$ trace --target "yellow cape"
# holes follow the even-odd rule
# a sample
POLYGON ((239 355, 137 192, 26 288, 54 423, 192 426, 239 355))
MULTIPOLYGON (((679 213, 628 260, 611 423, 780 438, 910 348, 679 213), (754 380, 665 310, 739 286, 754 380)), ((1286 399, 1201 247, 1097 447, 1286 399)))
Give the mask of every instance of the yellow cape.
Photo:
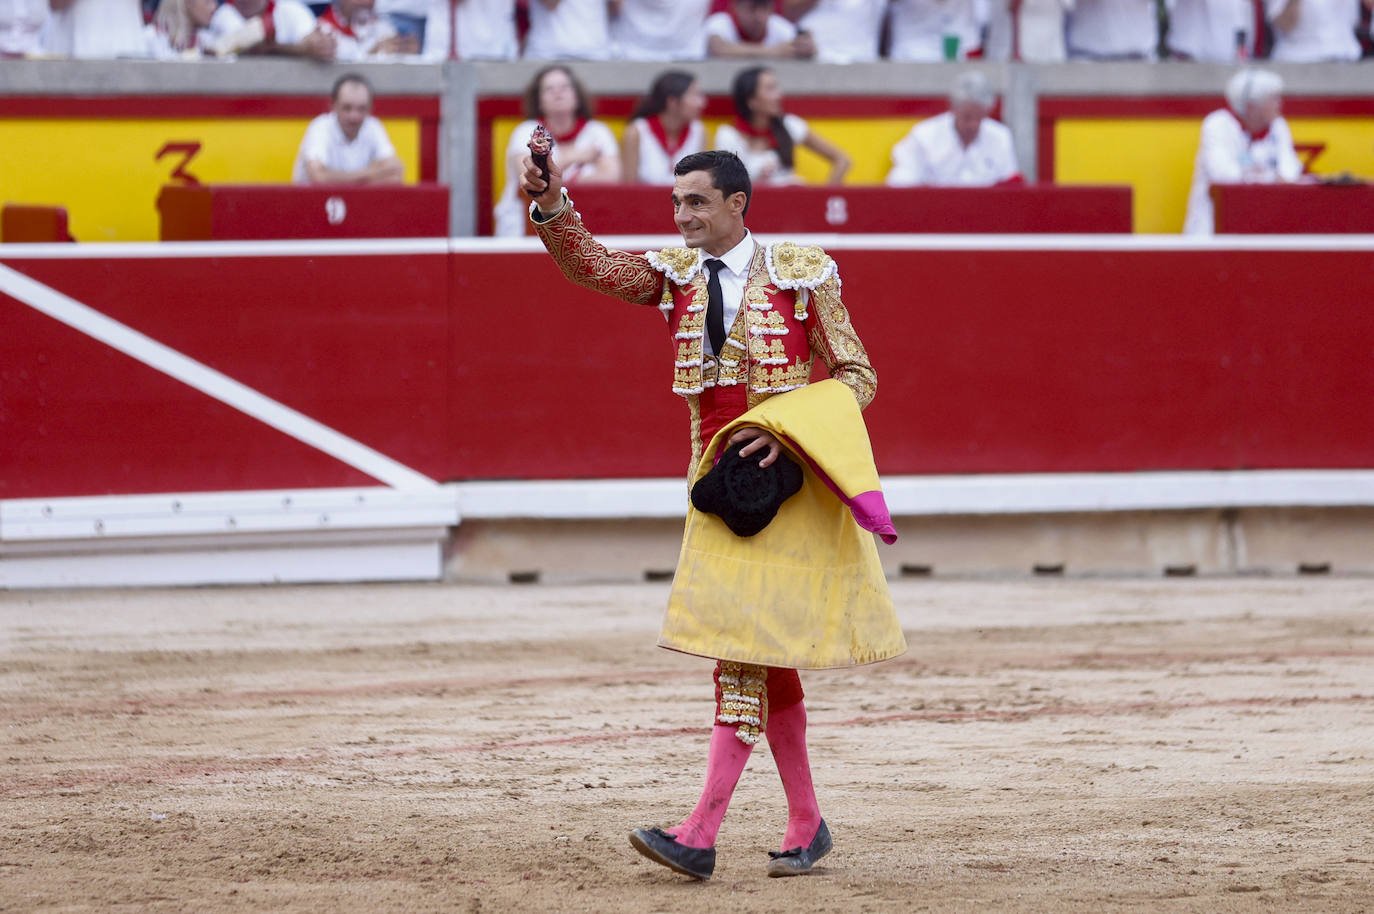
POLYGON ((684 541, 658 643, 662 647, 707 657, 768 666, 801 669, 824 669, 876 662, 902 654, 906 646, 871 534, 858 526, 851 511, 815 472, 814 463, 848 498, 881 488, 862 417, 851 391, 838 381, 828 380, 772 397, 725 427, 714 437, 695 470, 693 483, 708 471, 721 444, 740 427, 757 425, 785 439, 805 455, 803 488, 783 504, 774 520, 760 534, 744 539, 733 534, 719 518, 689 506, 684 541))

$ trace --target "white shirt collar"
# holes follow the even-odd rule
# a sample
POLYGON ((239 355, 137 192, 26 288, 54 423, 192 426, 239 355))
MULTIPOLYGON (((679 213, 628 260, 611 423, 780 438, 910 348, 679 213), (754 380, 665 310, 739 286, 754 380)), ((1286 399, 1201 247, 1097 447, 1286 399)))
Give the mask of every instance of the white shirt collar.
POLYGON ((704 265, 705 261, 709 259, 720 259, 725 265, 726 269, 739 276, 746 275, 753 258, 755 246, 751 231, 746 229, 745 237, 734 247, 719 258, 713 258, 702 249, 699 249, 700 262, 704 265))

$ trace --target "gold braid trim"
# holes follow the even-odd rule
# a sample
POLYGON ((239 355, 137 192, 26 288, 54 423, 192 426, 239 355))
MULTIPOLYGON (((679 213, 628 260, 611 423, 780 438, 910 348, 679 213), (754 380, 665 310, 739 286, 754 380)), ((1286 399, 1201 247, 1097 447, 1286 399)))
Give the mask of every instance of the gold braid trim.
POLYGON ((722 724, 737 723, 736 736, 741 742, 752 746, 758 742, 762 731, 766 728, 767 718, 766 669, 761 666, 730 661, 720 661, 719 683, 721 688, 721 704, 717 719, 722 724))
POLYGON ((642 255, 609 250, 599 243, 584 226, 568 198, 558 213, 546 222, 534 222, 534 230, 568 280, 590 289, 640 305, 661 305, 661 295, 667 283, 642 255))

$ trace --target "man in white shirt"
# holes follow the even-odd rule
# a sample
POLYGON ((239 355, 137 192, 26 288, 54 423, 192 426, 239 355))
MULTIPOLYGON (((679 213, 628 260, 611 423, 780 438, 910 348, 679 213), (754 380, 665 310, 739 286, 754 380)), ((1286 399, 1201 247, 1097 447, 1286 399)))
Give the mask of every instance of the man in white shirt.
POLYGON ((457 0, 454 10, 456 14, 456 32, 449 0, 427 0, 428 7, 422 55, 426 61, 439 61, 448 59, 452 50, 459 60, 510 60, 518 57, 519 47, 517 36, 515 0, 457 0))
POLYGON ((524 54, 526 59, 545 60, 577 59, 586 60, 605 60, 611 57, 608 0, 529 0, 529 14, 530 24, 524 54))
MULTIPOLYGON (((1078 0, 1068 15, 1067 42, 1069 56, 1074 59, 1101 60, 1152 60, 1156 58, 1159 39, 1159 29, 1156 0, 1078 0)), ((1172 0, 1166 0, 1166 6, 1172 6, 1172 0)))
POLYGON ((988 117, 996 98, 987 80, 980 72, 972 71, 960 74, 950 95, 951 111, 918 123, 892 150, 893 167, 886 180, 888 186, 989 186, 1021 179, 1010 129, 988 117))
POLYGON ((889 0, 784 0, 783 13, 798 25, 799 29, 813 36, 817 46, 816 60, 827 63, 871 62, 878 60, 880 35, 889 0))
POLYGON ((344 74, 333 86, 331 113, 317 117, 308 126, 293 168, 292 182, 296 184, 386 184, 402 182, 404 169, 380 121, 371 116, 373 93, 371 85, 359 74, 344 74))
MULTIPOLYGON (((1361 55, 1360 45, 1354 33, 1360 17, 1360 0, 1265 0, 1264 7, 1273 24, 1274 44, 1270 57, 1273 61, 1294 62, 1357 61, 1361 55)), ((1374 8, 1374 0, 1364 0, 1365 5, 1374 8)))
POLYGON ((1269 183, 1298 181, 1303 167, 1295 152, 1289 127, 1280 114, 1283 84, 1280 77, 1269 71, 1247 69, 1238 73, 1228 82, 1225 93, 1228 107, 1212 112, 1204 119, 1184 226, 1184 234, 1209 235, 1214 233, 1214 216, 1210 190, 1212 183, 1269 183))
POLYGON ((141 8, 137 0, 51 0, 51 14, 42 25, 40 37, 41 50, 46 54, 84 59, 146 56, 146 41, 143 34, 143 22, 141 8))
POLYGON ((706 40, 704 25, 709 9, 709 0, 621 0, 618 11, 612 18, 611 29, 617 56, 624 59, 646 61, 697 60, 706 57, 706 40))
POLYGON ((1235 62, 1242 54, 1242 50, 1248 46, 1253 23, 1254 13, 1250 0, 1175 0, 1170 13, 1166 41, 1168 49, 1172 56, 1179 59, 1209 62, 1235 62))
POLYGON ((399 35, 389 19, 378 15, 374 9, 374 0, 335 0, 318 20, 320 28, 332 36, 336 43, 335 59, 342 61, 357 61, 397 54, 418 54, 420 47, 416 35, 399 35))
POLYGON ((333 60, 338 45, 334 37, 318 27, 315 16, 306 5, 296 0, 234 0, 220 5, 211 19, 209 28, 212 50, 218 57, 250 51, 291 56, 304 56, 323 61, 333 60))
POLYGON ((770 58, 774 59, 811 58, 816 54, 816 43, 809 33, 801 32, 790 22, 773 12, 773 0, 731 0, 728 11, 711 14, 705 23, 708 56, 719 58, 770 58))

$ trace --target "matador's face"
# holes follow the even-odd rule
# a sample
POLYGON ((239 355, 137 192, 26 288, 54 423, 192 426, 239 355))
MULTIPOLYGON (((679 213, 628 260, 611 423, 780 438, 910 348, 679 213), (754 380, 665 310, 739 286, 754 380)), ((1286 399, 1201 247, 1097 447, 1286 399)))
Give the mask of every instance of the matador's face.
POLYGON ((745 196, 741 191, 726 198, 721 189, 714 187, 711 172, 702 170, 690 172, 676 177, 672 197, 675 221, 687 247, 704 249, 709 253, 719 256, 728 251, 743 233, 743 211, 745 196))

